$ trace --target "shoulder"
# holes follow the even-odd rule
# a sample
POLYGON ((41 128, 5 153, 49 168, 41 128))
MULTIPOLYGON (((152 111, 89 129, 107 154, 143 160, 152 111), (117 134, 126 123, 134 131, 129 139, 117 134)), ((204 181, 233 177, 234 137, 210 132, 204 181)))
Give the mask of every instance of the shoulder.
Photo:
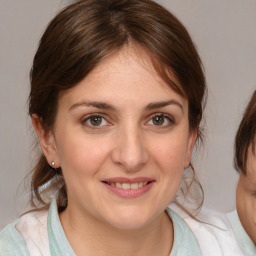
POLYGON ((47 221, 48 211, 35 211, 26 214, 14 222, 8 225, 0 234, 0 256, 11 255, 49 255, 44 253, 49 250, 48 242, 47 225, 47 221))
POLYGON ((243 254, 240 249, 237 243, 232 229, 226 216, 226 214, 208 209, 206 208, 202 208, 201 212, 196 216, 197 220, 193 218, 186 213, 184 211, 174 204, 168 206, 179 215, 186 223, 190 228, 196 237, 203 255, 212 256, 218 255, 229 256, 242 256, 243 254))
POLYGON ((0 233, 0 254, 1 256, 18 255, 29 255, 26 245, 25 241, 19 232, 16 228, 16 224, 18 223, 19 219, 18 219, 4 228, 0 233))

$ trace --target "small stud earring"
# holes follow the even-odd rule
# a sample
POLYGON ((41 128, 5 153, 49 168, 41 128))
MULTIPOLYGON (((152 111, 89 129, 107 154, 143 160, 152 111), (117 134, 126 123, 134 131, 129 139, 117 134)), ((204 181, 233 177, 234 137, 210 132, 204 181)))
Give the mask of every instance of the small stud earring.
POLYGON ((51 162, 51 164, 54 168, 55 165, 55 162, 53 162, 55 161, 51 162))

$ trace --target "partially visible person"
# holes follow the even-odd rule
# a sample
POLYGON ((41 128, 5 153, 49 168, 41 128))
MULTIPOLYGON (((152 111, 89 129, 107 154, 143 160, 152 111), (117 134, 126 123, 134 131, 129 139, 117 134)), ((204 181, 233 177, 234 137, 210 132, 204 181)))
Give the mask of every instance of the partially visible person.
POLYGON ((237 210, 230 213, 228 215, 229 220, 233 228, 238 243, 241 249, 246 256, 256 256, 256 92, 255 90, 246 109, 235 138, 235 154, 234 161, 236 170, 239 172, 240 176, 237 186, 236 197, 236 204, 237 210))

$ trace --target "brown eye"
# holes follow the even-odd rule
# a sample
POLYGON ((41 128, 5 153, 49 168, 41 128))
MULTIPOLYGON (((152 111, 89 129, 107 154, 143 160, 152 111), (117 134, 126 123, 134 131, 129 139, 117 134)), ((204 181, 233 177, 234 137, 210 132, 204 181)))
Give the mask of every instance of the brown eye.
POLYGON ((156 116, 152 118, 152 121, 154 125, 163 125, 165 121, 165 117, 162 115, 158 115, 160 116, 156 116))
POLYGON ((102 122, 102 117, 96 116, 94 116, 89 119, 91 124, 94 126, 99 126, 102 122))
POLYGON ((82 123, 84 123, 88 126, 96 127, 103 126, 108 124, 106 120, 101 116, 97 115, 93 115, 89 117, 85 119, 86 120, 82 123))
POLYGON ((174 124, 174 121, 172 117, 168 115, 159 113, 160 114, 157 114, 153 115, 149 121, 147 123, 148 125, 164 127, 168 127, 174 124))

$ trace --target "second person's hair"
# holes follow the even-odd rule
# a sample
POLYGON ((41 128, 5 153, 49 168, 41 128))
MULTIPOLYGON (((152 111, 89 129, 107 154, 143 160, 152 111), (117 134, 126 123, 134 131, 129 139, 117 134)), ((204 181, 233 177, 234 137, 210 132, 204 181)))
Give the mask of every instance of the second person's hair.
POLYGON ((241 172, 246 175, 247 171, 248 150, 250 146, 252 147, 252 151, 255 155, 256 133, 256 92, 255 90, 249 102, 243 115, 243 117, 238 129, 235 139, 235 144, 234 165, 235 167, 238 172, 241 172))

